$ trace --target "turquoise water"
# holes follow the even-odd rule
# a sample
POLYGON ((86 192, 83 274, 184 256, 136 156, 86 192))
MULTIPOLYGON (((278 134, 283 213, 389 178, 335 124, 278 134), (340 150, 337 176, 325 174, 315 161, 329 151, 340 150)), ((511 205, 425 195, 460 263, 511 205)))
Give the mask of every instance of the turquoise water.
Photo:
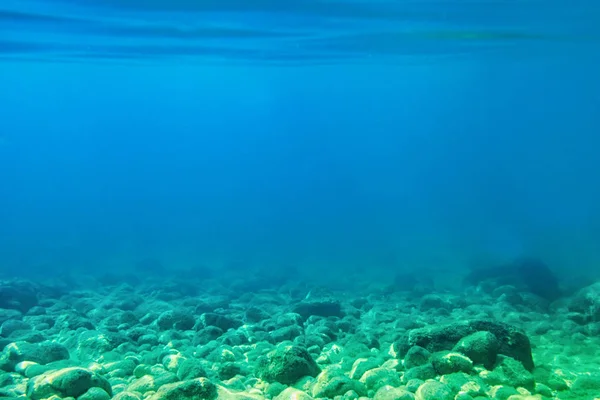
POLYGON ((441 270, 459 270, 482 259, 507 259, 524 254, 544 257, 559 270, 593 272, 600 256, 596 243, 600 229, 597 147, 599 126, 599 6, 592 2, 534 1, 188 1, 6 1, 0 7, 0 110, 2 121, 0 164, 3 174, 1 254, 8 271, 32 271, 46 268, 123 267, 150 257, 171 265, 225 264, 322 265, 404 269, 424 266, 441 270))
POLYGON ((346 1, 340 0, 246 1, 24 1, 8 0, 3 3, 0 16, 2 24, 2 56, 6 59, 29 59, 61 61, 83 61, 190 62, 315 64, 322 63, 419 61, 424 57, 431 58, 493 53, 520 57, 565 51, 565 47, 597 44, 598 7, 591 2, 539 1, 346 1))
POLYGON ((395 399, 416 400, 598 400, 600 388, 600 4, 596 1, 537 1, 179 0, 0 0, 0 398, 42 400, 199 400, 395 399))

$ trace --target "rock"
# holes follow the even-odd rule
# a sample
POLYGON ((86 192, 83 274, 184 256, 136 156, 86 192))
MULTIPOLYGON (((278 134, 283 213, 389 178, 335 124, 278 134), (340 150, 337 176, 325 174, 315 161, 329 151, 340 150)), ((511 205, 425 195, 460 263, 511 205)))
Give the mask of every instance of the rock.
POLYGON ((167 330, 171 329, 180 330, 191 330, 194 326, 196 321, 192 315, 182 310, 178 311, 170 310, 164 312, 157 318, 156 323, 160 330, 167 330))
POLYGON ((296 325, 290 325, 292 326, 283 327, 275 330, 270 333, 271 338, 274 343, 278 343, 289 340, 290 341, 294 340, 297 337, 301 336, 303 333, 302 329, 296 325))
POLYGON ((311 316, 334 317, 343 317, 343 313, 339 302, 334 300, 325 299, 323 300, 306 300, 296 304, 293 308, 293 312, 294 312, 300 315, 305 319, 307 319, 311 316))
POLYGON ((200 361, 192 358, 193 359, 187 359, 181 363, 177 372, 177 377, 181 380, 188 380, 208 376, 200 361))
POLYGON ((532 371, 534 366, 529 338, 520 330, 507 324, 486 320, 471 320, 430 326, 411 330, 397 341, 394 345, 394 349, 400 357, 406 354, 411 347, 416 345, 424 348, 431 352, 446 350, 452 350, 460 340, 476 332, 483 331, 492 333, 498 340, 498 353, 511 357, 521 362, 527 370, 532 371))
POLYGON ((126 391, 128 392, 122 392, 115 395, 112 400, 143 400, 143 399, 142 395, 136 392, 132 392, 126 391))
POLYGON ((448 386, 444 384, 434 380, 428 380, 419 387, 415 394, 416 400, 453 400, 454 396, 452 392, 448 386))
POLYGON ((354 361, 351 369, 349 375, 351 379, 359 380, 367 371, 380 366, 381 362, 382 361, 375 359, 360 358, 354 361))
POLYGON ((218 367, 218 376, 220 380, 224 381, 230 379, 234 377, 242 372, 242 370, 240 366, 233 362, 225 362, 218 367))
POLYGON ((416 393, 416 392, 420 386, 424 383, 424 381, 419 379, 409 379, 411 380, 407 380, 405 385, 407 390, 412 393, 416 393))
POLYGON ((106 364, 104 364, 104 368, 105 374, 110 377, 127 377, 132 376, 135 369, 138 365, 131 359, 122 360, 106 364))
POLYGON ((243 325, 242 321, 226 316, 214 313, 205 313, 201 315, 201 320, 205 327, 213 326, 218 328, 224 331, 231 329, 236 329, 243 325))
POLYGON ((406 390, 401 388, 396 388, 388 385, 380 388, 375 394, 373 400, 414 400, 415 398, 414 394, 406 390))
POLYGON ((163 385, 162 385, 155 394, 149 397, 148 400, 205 400, 215 399, 217 396, 217 389, 215 385, 206 378, 199 378, 163 385))
POLYGON ((494 281, 494 287, 505 285, 511 285, 520 290, 525 290, 549 301, 553 301, 561 296, 561 291, 558 283, 558 279, 550 268, 540 260, 533 258, 521 258, 509 264, 487 268, 474 269, 465 279, 465 283, 472 285, 476 285, 486 281, 494 281))
POLYGON ((595 283, 579 290, 576 294, 572 296, 568 303, 568 308, 570 312, 575 313, 582 319, 581 323, 600 322, 600 282, 595 283))
POLYGON ((319 375, 315 384, 312 389, 312 396, 315 398, 332 398, 343 395, 349 391, 353 391, 362 396, 366 395, 367 391, 365 386, 362 382, 354 380, 345 375, 340 367, 330 367, 319 374, 319 375))
POLYGON ((456 352, 442 351, 433 354, 431 358, 432 364, 437 374, 442 375, 446 375, 458 372, 470 372, 473 368, 473 362, 469 358, 462 354, 456 352))
POLYGON ((403 377, 403 382, 407 382, 411 380, 416 379, 424 381, 428 379, 432 379, 436 377, 436 372, 431 363, 429 363, 416 367, 414 367, 406 371, 403 377))
POLYGON ((459 393, 463 395, 470 396, 474 398, 480 396, 485 396, 488 387, 482 379, 478 376, 460 372, 445 375, 439 380, 448 386, 453 393, 459 393))
POLYGON ((499 361, 493 371, 488 374, 482 376, 486 383, 492 385, 506 385, 514 387, 522 387, 530 391, 533 391, 535 387, 535 383, 533 375, 525 369, 523 365, 510 357, 500 356, 499 361))
POLYGON ((499 344, 498 340, 494 334, 488 331, 479 331, 467 336, 463 338, 454 346, 453 350, 465 355, 471 359, 476 364, 481 364, 487 369, 491 370, 495 364, 499 349, 499 344))
POLYGON ((508 399, 512 396, 519 395, 519 391, 512 387, 508 386, 496 385, 491 388, 489 393, 493 400, 504 400, 508 399))
POLYGON ((252 323, 257 323, 264 320, 267 320, 270 316, 266 311, 258 307, 254 306, 249 306, 245 311, 244 316, 246 321, 252 323))
POLYGON ((38 305, 38 300, 37 295, 38 291, 38 287, 31 282, 20 280, 13 280, 9 281, 0 281, 0 308, 12 310, 17 310, 23 313, 27 312, 32 308, 38 305))
POLYGON ((395 370, 384 368, 375 368, 368 371, 361 377, 360 382, 364 383, 367 389, 375 391, 386 385, 394 387, 400 386, 401 382, 400 377, 397 371, 395 370))
POLYGON ((300 390, 290 387, 284 390, 279 394, 275 397, 275 400, 313 400, 313 397, 310 396, 304 392, 300 390))
POLYGON ((12 336, 15 332, 22 331, 29 331, 33 328, 31 325, 21 320, 9 319, 10 320, 4 321, 0 327, 0 336, 8 338, 12 336))
POLYGON ((92 387, 101 389, 112 397, 112 389, 110 384, 106 379, 95 373, 87 369, 78 367, 73 367, 60 370, 51 371, 34 378, 29 381, 27 387, 27 396, 32 400, 41 400, 55 395, 61 397, 78 397, 89 391, 92 387))
POLYGON ((256 375, 270 382, 276 381, 285 384, 292 384, 301 378, 307 376, 315 377, 320 373, 320 369, 314 360, 304 348, 296 346, 284 345, 278 347, 265 356, 258 359, 256 375))
POLYGON ((124 334, 116 332, 106 332, 89 330, 83 332, 77 336, 77 346, 76 353, 78 358, 82 360, 87 360, 94 361, 100 358, 106 353, 113 351, 116 347, 128 341, 128 337, 124 334))
POLYGON ((434 294, 428 294, 423 296, 422 296, 419 304, 419 308, 421 311, 440 310, 448 310, 452 308, 452 304, 438 295, 434 294))
POLYGON ((178 380, 176 375, 172 373, 168 372, 164 372, 154 375, 144 375, 129 385, 129 390, 138 392, 144 394, 151 391, 155 391, 164 385, 166 385, 177 382, 178 380))
POLYGON ((69 353, 66 347, 57 343, 48 341, 35 344, 20 341, 14 342, 6 346, 0 355, 0 369, 10 372, 14 371, 15 365, 21 362, 26 361, 34 362, 40 364, 47 364, 54 361, 65 360, 69 358, 69 353))
POLYGON ((77 398, 77 400, 110 400, 111 397, 107 392, 100 388, 96 387, 92 387, 86 392, 84 394, 77 398))
POLYGON ((406 369, 409 369, 423 365, 429 362, 431 356, 431 352, 419 346, 412 346, 405 355, 404 360, 404 365, 406 369))
POLYGON ((571 387, 571 391, 580 398, 595 398, 592 396, 597 396, 600 392, 600 374, 596 373, 595 375, 586 375, 582 374, 576 378, 571 387))

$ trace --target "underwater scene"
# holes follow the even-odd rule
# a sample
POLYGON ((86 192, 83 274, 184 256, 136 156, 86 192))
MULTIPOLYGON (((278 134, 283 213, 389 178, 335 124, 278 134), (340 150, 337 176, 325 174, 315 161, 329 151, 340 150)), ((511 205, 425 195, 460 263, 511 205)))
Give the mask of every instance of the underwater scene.
POLYGON ((583 0, 0 0, 0 399, 47 400, 600 400, 600 1, 583 0))

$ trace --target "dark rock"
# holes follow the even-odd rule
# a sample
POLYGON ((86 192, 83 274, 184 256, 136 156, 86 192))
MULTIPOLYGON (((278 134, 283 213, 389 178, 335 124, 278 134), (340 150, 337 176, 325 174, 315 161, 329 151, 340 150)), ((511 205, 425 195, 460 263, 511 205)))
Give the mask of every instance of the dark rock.
POLYGON ((476 364, 480 364, 489 370, 492 369, 496 361, 500 345, 495 335, 488 331, 480 331, 472 334, 461 339, 454 348, 454 351, 460 352, 468 357, 476 364))
POLYGON ((492 372, 484 376, 484 380, 491 385, 506 385, 514 387, 523 387, 531 391, 533 391, 535 384, 534 376, 529 371, 525 370, 523 365, 512 358, 500 356, 497 364, 492 372))
POLYGON ((110 396, 112 395, 112 389, 110 383, 104 378, 88 369, 75 367, 59 370, 51 371, 41 375, 29 381, 27 387, 27 398, 34 400, 39 400, 50 397, 54 395, 62 397, 78 397, 82 395, 92 388, 95 387, 102 389, 110 396))
POLYGON ((194 337, 192 342, 194 346, 199 345, 205 345, 211 341, 219 338, 224 334, 223 330, 215 326, 208 326, 200 330, 194 337))
POLYGON ((260 308, 253 306, 252 306, 245 310, 245 320, 251 323, 256 323, 269 318, 269 314, 267 312, 260 308))
POLYGON ((539 260, 534 258, 523 258, 506 265, 484 268, 479 268, 472 271, 465 277, 465 283, 471 285, 477 285, 486 281, 494 281, 494 287, 505 285, 512 285, 521 290, 527 291, 545 299, 551 301, 558 299, 562 294, 559 285, 558 280, 554 273, 546 264, 539 260))
POLYGON ((183 361, 177 371, 177 377, 181 380, 186 380, 198 378, 208 376, 200 361, 194 358, 183 361))
POLYGON ((227 380, 232 378, 241 373, 241 371, 242 371, 240 366, 233 362, 226 362, 219 367, 218 371, 218 375, 219 379, 223 380, 227 380))
POLYGON ((156 322, 159 329, 164 330, 172 329, 181 330, 189 330, 193 328, 195 324, 195 320, 191 313, 187 313, 183 310, 171 310, 163 312, 157 319, 156 322))
POLYGON ((23 361, 32 361, 43 365, 55 361, 64 360, 69 358, 69 353, 66 347, 57 343, 49 341, 35 344, 24 342, 15 342, 5 347, 0 356, 0 369, 10 372, 14 370, 15 365, 23 361))
POLYGON ((464 355, 456 352, 442 351, 432 354, 431 361, 433 366, 437 374, 442 375, 447 375, 459 372, 469 373, 473 368, 473 361, 464 355))
POLYGON ((7 337, 11 337, 15 332, 20 331, 28 331, 32 329, 31 325, 23 321, 11 319, 11 320, 4 321, 0 327, 0 336, 7 337))
POLYGON ((4 281, 0 282, 0 308, 17 310, 23 313, 27 312, 32 308, 38 305, 38 299, 37 294, 39 288, 31 282, 19 280, 13 280, 9 281, 4 281))
POLYGON ((582 288, 569 299, 568 304, 568 308, 577 318, 576 322, 581 324, 600 321, 600 282, 582 288))
POLYGON ((404 360, 404 368, 409 369, 423 365, 428 363, 431 356, 431 352, 419 346, 412 346, 405 355, 404 360))
POLYGON ((311 316, 334 317, 343 317, 343 314, 340 303, 334 300, 306 300, 296 304, 293 308, 293 312, 294 312, 300 315, 305 319, 307 319, 311 316))
POLYGON ((185 399, 204 400, 211 400, 217 398, 217 387, 205 377, 167 384, 161 386, 156 393, 148 398, 150 400, 181 400, 185 399))
POLYGON ((446 324, 414 329, 401 337, 394 345, 395 349, 399 356, 403 357, 412 346, 420 346, 431 352, 446 350, 452 350, 460 340, 476 332, 483 331, 492 333, 498 340, 498 353, 511 357, 521 362, 527 370, 532 371, 534 366, 529 338, 520 330, 507 324, 485 320, 473 320, 446 324))
POLYGON ((275 330, 270 333, 271 338, 274 343, 279 343, 287 340, 290 341, 294 340, 297 337, 303 334, 302 330, 299 326, 293 325, 292 326, 284 327, 275 330))
POLYGON ((320 372, 320 369, 307 350, 301 347, 293 346, 279 346, 268 354, 258 359, 256 375, 265 380, 271 382, 277 382, 290 385, 293 384, 301 378, 308 376, 316 377, 320 372))
POLYGON ((418 380, 425 381, 429 379, 432 379, 436 377, 436 372, 431 362, 423 365, 409 369, 404 373, 403 378, 403 382, 407 383, 411 380, 417 379, 418 380))
POLYGON ((223 331, 226 331, 230 329, 236 329, 244 324, 242 321, 223 315, 215 313, 205 313, 201 315, 201 320, 205 327, 212 326, 217 327, 223 331))

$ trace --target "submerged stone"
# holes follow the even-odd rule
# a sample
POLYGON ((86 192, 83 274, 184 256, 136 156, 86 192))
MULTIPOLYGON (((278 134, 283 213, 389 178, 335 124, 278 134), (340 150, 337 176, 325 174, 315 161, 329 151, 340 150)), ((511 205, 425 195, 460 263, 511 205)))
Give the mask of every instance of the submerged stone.
POLYGON ((292 384, 301 378, 307 376, 315 377, 319 374, 320 369, 307 350, 301 347, 288 345, 284 345, 276 348, 264 357, 259 358, 257 364, 256 371, 256 375, 268 381, 276 381, 285 384, 292 384))
POLYGON ((488 320, 471 320, 431 326, 414 329, 405 334, 394 344, 395 350, 400 357, 404 356, 412 346, 420 346, 431 352, 453 349, 461 339, 465 338, 474 333, 483 331, 492 333, 498 340, 498 353, 511 357, 521 362, 527 370, 532 371, 534 366, 529 338, 523 331, 507 324, 488 320))

